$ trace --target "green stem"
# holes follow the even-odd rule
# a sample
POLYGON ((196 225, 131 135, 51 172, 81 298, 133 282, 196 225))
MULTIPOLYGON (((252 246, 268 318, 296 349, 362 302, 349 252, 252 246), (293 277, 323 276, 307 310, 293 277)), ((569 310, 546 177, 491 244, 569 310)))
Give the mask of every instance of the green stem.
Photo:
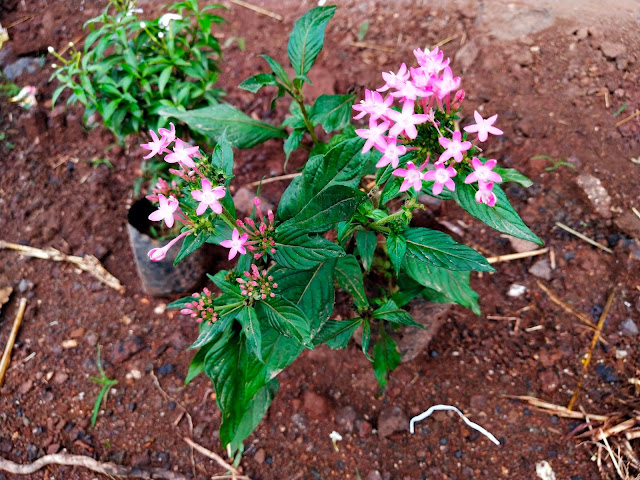
POLYGON ((234 220, 230 217, 228 212, 227 211, 223 209, 222 213, 219 215, 223 220, 228 225, 233 229, 237 228, 237 225, 234 220))
POLYGON ((402 216, 405 212, 405 210, 403 209, 387 216, 370 224, 369 227, 376 227, 384 225, 402 216))
POLYGON ((304 104, 302 95, 291 95, 300 107, 304 122, 306 127, 312 138, 314 145, 318 144, 318 139, 315 133, 314 128, 309 118, 308 113, 304 104))

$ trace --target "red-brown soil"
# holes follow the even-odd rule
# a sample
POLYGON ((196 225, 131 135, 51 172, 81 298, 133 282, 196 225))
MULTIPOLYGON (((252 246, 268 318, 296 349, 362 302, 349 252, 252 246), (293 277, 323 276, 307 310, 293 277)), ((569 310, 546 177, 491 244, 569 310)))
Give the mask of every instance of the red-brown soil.
MULTIPOLYGON (((555 304, 538 286, 538 280, 574 309, 596 320, 613 288, 616 296, 604 327, 605 342, 597 345, 577 405, 599 414, 612 410, 615 396, 640 370, 640 336, 630 329, 629 319, 640 326, 640 220, 630 211, 640 197, 639 172, 640 118, 615 126, 639 107, 638 2, 617 0, 609 2, 396 2, 343 1, 328 29, 326 45, 312 76, 311 96, 380 85, 380 72, 411 62, 411 50, 449 40, 441 47, 461 74, 467 95, 464 124, 476 107, 497 114, 505 137, 489 143, 490 155, 530 176, 536 185, 528 189, 507 185, 507 194, 525 221, 555 253, 556 267, 545 281, 528 272, 539 257, 497 264, 497 273, 471 279, 481 298, 482 317, 456 307, 426 352, 393 372, 385 392, 379 391, 369 363, 354 344, 339 353, 323 348, 307 352, 280 376, 281 388, 265 420, 248 440, 241 467, 253 479, 302 479, 374 479, 534 479, 536 462, 547 459, 560 479, 600 479, 590 448, 567 436, 576 423, 537 412, 505 395, 531 395, 565 406, 582 376, 582 362, 593 333, 555 304), (454 404, 503 441, 499 447, 471 431, 456 417, 439 413, 419 424, 415 436, 403 430, 383 439, 376 432, 383 410, 397 406, 409 418, 438 403, 454 404), (611 196, 611 207, 600 214, 575 181, 582 172, 598 177, 611 196), (613 249, 613 255, 595 248, 554 226, 559 220, 613 249), (371 22, 364 42, 389 48, 385 51, 351 46, 363 21, 371 22), (572 163, 546 172, 551 163, 535 155, 546 155, 572 163), (512 299, 506 293, 514 282, 527 288, 523 295, 512 299), (328 436, 334 429, 345 437, 336 453, 328 436), (514 321, 486 317, 518 317, 514 321)), ((51 57, 46 66, 16 82, 38 86, 40 107, 28 113, 0 98, 0 123, 7 140, 0 144, 0 239, 40 247, 52 246, 72 255, 93 254, 126 286, 123 295, 65 264, 21 257, 12 251, 0 250, 0 287, 10 284, 16 291, 0 313, 0 346, 4 347, 21 295, 30 300, 0 397, 0 456, 24 464, 46 453, 66 451, 126 465, 155 466, 192 474, 189 449, 181 439, 190 432, 179 405, 167 401, 153 384, 152 370, 163 388, 193 415, 195 441, 220 452, 217 430, 220 417, 209 381, 202 376, 185 388, 183 382, 192 353, 184 351, 196 336, 197 325, 163 307, 169 300, 142 295, 126 233, 126 215, 141 157, 133 138, 124 150, 103 130, 83 131, 78 109, 46 108, 56 82, 49 83, 51 57), (105 371, 118 381, 94 429, 88 424, 99 386, 88 378, 96 375, 95 357, 97 344, 102 345, 105 371), (90 165, 92 158, 108 158, 115 168, 90 165)), ((234 42, 226 48, 221 83, 231 103, 260 118, 280 121, 286 106, 269 113, 270 91, 255 96, 235 88, 241 80, 266 68, 258 54, 266 53, 285 63, 287 34, 294 22, 313 2, 261 1, 262 6, 284 16, 282 22, 230 4, 223 38, 244 37, 245 53, 234 42)), ((4 26, 26 19, 9 30, 11 53, 2 59, 3 66, 19 56, 45 55, 48 44, 58 48, 82 38, 82 23, 104 7, 105 1, 35 0, 0 3, 0 20, 4 26)), ((512 253, 510 242, 452 205, 445 204, 436 212, 437 218, 457 224, 457 238, 489 255, 512 253)), ((237 154, 236 188, 261 177, 282 174, 284 157, 278 141, 237 154)), ((78 468, 48 467, 29 478, 88 479, 100 476, 78 468)), ((220 471, 212 462, 196 453, 196 478, 208 478, 220 471)), ((286 184, 274 182, 262 190, 265 200, 275 203, 286 184)), ((152 1, 140 2, 147 15, 159 7, 152 1)), ((294 157, 289 172, 301 165, 301 157, 294 157)))

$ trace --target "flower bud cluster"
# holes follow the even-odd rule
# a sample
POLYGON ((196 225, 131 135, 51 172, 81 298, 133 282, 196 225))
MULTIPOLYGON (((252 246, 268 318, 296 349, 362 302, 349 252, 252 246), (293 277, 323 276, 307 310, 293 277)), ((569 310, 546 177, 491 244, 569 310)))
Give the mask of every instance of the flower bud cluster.
POLYGON ((277 283, 273 283, 273 277, 269 275, 266 269, 260 271, 256 265, 252 263, 251 267, 251 271, 245 271, 243 275, 247 278, 245 279, 240 277, 236 279, 241 289, 241 294, 251 300, 264 300, 270 297, 276 297, 272 290, 278 287, 277 283))
POLYGON ((180 311, 183 315, 189 315, 199 323, 206 322, 210 324, 218 320, 218 314, 214 311, 213 294, 209 289, 205 287, 202 293, 194 293, 193 296, 196 300, 185 304, 184 308, 180 311))
POLYGON ((403 63, 398 71, 381 73, 386 84, 374 91, 365 90, 365 99, 352 107, 359 113, 353 118, 359 119, 369 114, 369 129, 356 129, 356 134, 366 140, 363 153, 375 148, 383 154, 376 166, 380 168, 390 165, 394 168, 393 175, 404 178, 400 191, 405 191, 413 187, 418 193, 422 188, 422 181, 433 181, 433 193, 438 196, 445 187, 451 191, 455 190, 454 177, 463 170, 456 166, 464 163, 472 166, 474 171, 465 178, 465 183, 477 182, 479 189, 476 195, 476 202, 494 206, 496 198, 492 191, 494 183, 503 181, 500 175, 492 171, 497 162, 492 159, 483 164, 477 157, 469 154, 480 150, 475 143, 487 141, 488 134, 499 135, 504 132, 493 126, 498 115, 485 119, 476 111, 474 115, 476 123, 463 128, 465 132, 478 134, 473 143, 462 138, 461 131, 451 131, 448 126, 459 109, 465 96, 464 91, 460 90, 461 78, 454 76, 449 64, 451 59, 444 59, 443 54, 437 47, 430 51, 418 49, 413 51, 418 63, 418 68, 409 68, 403 63), (426 160, 419 168, 412 162, 407 162, 407 168, 398 168, 400 157, 411 150, 425 151, 426 160), (437 132, 438 145, 426 145, 422 134, 429 129, 437 132), (395 99, 401 104, 401 110, 392 109, 395 99), (438 157, 432 166, 428 165, 431 157, 438 157), (381 92, 390 92, 383 98, 381 92))
POLYGON ((266 219, 260 208, 260 201, 258 197, 254 197, 254 204, 256 208, 258 219, 258 223, 248 217, 243 221, 237 219, 237 224, 245 233, 244 237, 246 241, 247 249, 253 253, 254 260, 265 256, 269 253, 273 254, 276 252, 274 239, 275 229, 274 225, 275 217, 272 210, 268 210, 266 219))

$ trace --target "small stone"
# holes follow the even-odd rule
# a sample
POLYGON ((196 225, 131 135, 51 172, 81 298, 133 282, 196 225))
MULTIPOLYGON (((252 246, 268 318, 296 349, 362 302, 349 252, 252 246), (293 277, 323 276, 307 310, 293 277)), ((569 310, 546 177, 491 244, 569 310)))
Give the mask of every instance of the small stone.
POLYGON ((32 289, 34 287, 34 283, 25 279, 21 279, 18 285, 18 290, 20 293, 24 293, 28 290, 32 289))
POLYGON ((556 480, 556 476, 550 464, 546 460, 536 463, 536 475, 542 480, 556 480))
POLYGON ((39 70, 44 65, 44 58, 28 57, 22 57, 15 62, 6 66, 4 70, 4 75, 10 80, 15 80, 19 77, 25 74, 32 74, 39 70))
POLYGON ((512 59, 515 63, 521 66, 526 66, 531 65, 534 61, 533 56, 530 49, 526 49, 519 52, 514 55, 512 59))
POLYGON ((471 41, 462 46, 456 53, 454 57, 455 65, 460 67, 460 69, 463 73, 469 69, 473 64, 477 58, 479 54, 479 48, 475 42, 471 41))
POLYGON ((477 394, 472 396, 471 395, 470 404, 471 408, 474 410, 479 411, 486 407, 487 403, 487 397, 484 395, 477 394))
POLYGON ((547 258, 536 261, 533 266, 528 270, 531 274, 539 278, 547 280, 551 280, 552 276, 551 266, 550 265, 550 260, 547 258))
POLYGON ((69 377, 69 375, 63 372, 56 372, 56 373, 53 378, 53 382, 56 384, 62 384, 66 382, 69 377))
POLYGON ((513 297, 519 297, 523 295, 526 291, 526 287, 522 285, 516 284, 512 284, 509 289, 507 293, 508 296, 513 297))
POLYGON ((600 48, 607 59, 614 59, 620 56, 626 55, 626 46, 621 43, 616 43, 604 40, 606 41, 601 41, 600 48))
POLYGON ((512 248, 515 252, 520 253, 532 251, 537 249, 540 247, 536 243, 511 236, 507 236, 512 248))
POLYGON ((327 399, 309 390, 306 390, 303 395, 303 410, 312 417, 319 419, 324 418, 328 414, 329 410, 327 399))
POLYGON ((85 332, 85 328, 83 327, 78 327, 70 332, 69 336, 71 337, 69 338, 80 338, 84 336, 85 332))
POLYGON ((86 335, 85 340, 89 346, 94 346, 97 344, 98 340, 98 335, 94 332, 90 332, 86 335))
POLYGON ((577 185, 582 189, 591 203, 595 211, 604 218, 610 218, 612 215, 610 209, 612 202, 611 198, 599 179, 588 173, 583 173, 576 178, 577 185))
POLYGON ((372 424, 365 420, 357 420, 356 423, 356 427, 358 431, 358 435, 361 439, 371 434, 373 430, 372 424))
POLYGON ((132 465, 136 467, 144 467, 149 465, 151 461, 148 450, 144 452, 136 455, 132 458, 132 465))
POLYGON ((398 407, 389 407, 382 410, 378 418, 378 433, 381 438, 387 437, 393 433, 399 431, 404 431, 408 430, 409 421, 405 413, 398 407))
POLYGON ((166 375, 174 371, 174 365, 172 364, 166 364, 164 365, 163 365, 157 369, 157 373, 160 375, 166 375))
POLYGON ((588 28, 584 27, 582 27, 575 31, 575 36, 577 40, 583 40, 587 38, 589 34, 589 32, 588 28))
POLYGON ((542 391, 546 393, 552 393, 556 391, 559 387, 559 381, 557 376, 552 370, 548 369, 541 372, 538 377, 539 383, 540 381, 542 391))
POLYGON ((634 214, 632 210, 627 210, 613 220, 617 228, 630 235, 636 238, 640 239, 640 218, 634 214))
POLYGON ((154 313, 157 314, 161 314, 165 312, 166 308, 166 304, 164 303, 159 303, 154 309, 154 313))
POLYGON ((355 410, 352 406, 347 406, 342 408, 336 412, 336 423, 341 426, 343 431, 347 433, 352 433, 354 430, 357 414, 355 410))
POLYGON ((640 331, 633 319, 629 318, 622 322, 621 327, 620 327, 623 334, 627 336, 637 336, 640 332, 640 331))
POLYGON ((256 453, 254 457, 254 461, 255 460, 257 464, 263 464, 265 461, 266 457, 266 453, 264 449, 260 448, 256 453))
POLYGON ((64 341, 61 343, 62 348, 67 349, 71 349, 76 348, 78 344, 77 340, 73 339, 69 339, 64 341))
POLYGON ((611 367, 606 366, 605 364, 600 363, 595 365, 595 369, 598 374, 602 380, 608 383, 617 383, 618 380, 611 367))
POLYGON ((616 359, 620 360, 624 359, 628 357, 628 353, 626 350, 620 349, 616 349, 615 355, 616 359))
POLYGON ((39 447, 35 445, 30 443, 27 447, 27 457, 30 462, 32 462, 43 455, 44 454, 43 450, 39 447))
POLYGON ((28 380, 21 384, 18 390, 20 394, 24 394, 28 393, 31 389, 33 385, 33 381, 32 380, 28 380))
POLYGON ((61 445, 59 444, 61 443, 54 443, 47 446, 47 450, 46 451, 48 455, 54 454, 58 453, 59 450, 61 445))
POLYGON ((111 356, 112 363, 121 363, 129 359, 140 351, 145 347, 144 341, 139 336, 133 336, 115 343, 112 349, 111 356))

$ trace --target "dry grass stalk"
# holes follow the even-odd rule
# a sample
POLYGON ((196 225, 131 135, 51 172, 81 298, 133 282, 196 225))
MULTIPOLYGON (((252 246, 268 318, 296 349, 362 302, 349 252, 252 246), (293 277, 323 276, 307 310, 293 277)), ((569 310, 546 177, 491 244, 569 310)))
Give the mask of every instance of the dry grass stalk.
POLYGON ((510 261, 525 258, 542 255, 550 251, 548 247, 541 249, 532 251, 501 255, 491 257, 487 258, 487 262, 491 264, 496 263, 510 261))
POLYGON ((215 461, 217 463, 223 468, 231 474, 219 475, 212 478, 223 479, 230 478, 236 480, 251 480, 250 477, 242 475, 238 470, 231 465, 227 463, 224 459, 214 452, 211 451, 187 437, 183 437, 183 440, 189 445, 200 453, 215 461))
POLYGON ((388 53, 395 53, 396 49, 391 47, 387 47, 371 43, 358 41, 351 42, 351 46, 368 49, 380 51, 388 53))
POLYGON ((613 250, 609 248, 602 245, 594 240, 564 224, 560 222, 556 222, 555 225, 568 232, 583 240, 588 243, 608 253, 613 254, 613 250))
POLYGON ((636 110, 636 111, 623 119, 615 124, 616 127, 618 127, 629 121, 638 116, 640 116, 640 110, 636 110))
POLYGON ((90 274, 102 283, 122 293, 124 292, 124 288, 118 279, 110 273, 102 266, 97 258, 91 255, 86 255, 82 257, 65 254, 52 247, 45 249, 41 249, 33 247, 16 244, 0 240, 0 249, 9 249, 17 251, 24 255, 36 258, 61 262, 67 262, 90 274))
POLYGON ((254 5, 240 0, 228 0, 232 3, 238 5, 256 12, 257 13, 273 18, 279 21, 283 20, 282 16, 278 14, 260 7, 254 5))
POLYGON ((246 184, 247 187, 254 187, 283 180, 287 180, 292 179, 303 174, 301 173, 292 173, 294 174, 289 174, 273 177, 266 178, 246 184))
POLYGON ((1 360, 0 361, 0 388, 3 384, 5 375, 9 366, 11 355, 18 331, 22 322, 27 302, 27 298, 21 298, 17 314, 15 319, 1 360))
POLYGON ((567 304, 560 299, 543 284, 539 281, 537 281, 537 284, 541 290, 547 294, 552 302, 563 308, 566 312, 570 313, 580 320, 585 324, 590 327, 595 328, 596 326, 590 319, 583 314, 579 313, 574 310, 567 304))

